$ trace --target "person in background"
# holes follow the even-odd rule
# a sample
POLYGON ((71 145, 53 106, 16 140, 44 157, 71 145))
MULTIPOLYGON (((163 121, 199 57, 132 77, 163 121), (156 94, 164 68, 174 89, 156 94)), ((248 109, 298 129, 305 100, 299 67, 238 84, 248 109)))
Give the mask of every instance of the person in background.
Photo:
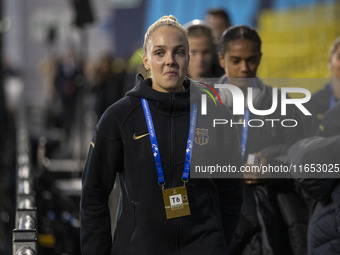
MULTIPOLYGON (((8 111, 6 106, 5 95, 5 91, 3 82, 1 82, 0 85, 0 137, 2 141, 4 140, 6 131, 7 130, 7 126, 8 120, 7 122, 8 111)), ((0 70, 1 72, 1 76, 3 76, 4 75, 2 70, 0 70)), ((2 152, 3 147, 1 147, 0 152, 2 152)), ((3 77, 1 77, 1 80, 3 80, 3 77)))
POLYGON ((125 77, 123 73, 114 73, 113 66, 114 60, 111 56, 106 54, 101 57, 95 69, 94 73, 94 77, 92 90, 94 94, 95 100, 94 105, 94 109, 98 117, 99 118, 109 106, 123 97, 124 83, 125 77))
POLYGON ((22 91, 19 82, 11 82, 15 80, 19 80, 20 74, 17 69, 6 60, 2 60, 0 64, 0 135, 1 142, 0 153, 0 215, 0 254, 7 255, 12 254, 12 239, 11 234, 15 224, 15 220, 16 198, 15 200, 16 190, 15 179, 16 177, 14 169, 16 168, 15 160, 17 155, 16 154, 15 138, 17 129, 16 126, 16 117, 22 97, 22 91))
MULTIPOLYGON (((0 159, 0 193, 1 191, 0 200, 0 211, 3 216, 0 220, 0 253, 7 255, 11 254, 11 248, 9 244, 11 241, 9 233, 13 229, 14 225, 12 222, 9 222, 10 216, 14 214, 14 203, 10 203, 10 201, 14 201, 15 197, 9 194, 15 194, 15 188, 14 182, 10 182, 8 177, 10 172, 14 172, 13 169, 16 165, 13 163, 12 165, 8 165, 8 145, 9 143, 14 144, 14 139, 10 142, 9 131, 9 122, 8 120, 9 116, 5 101, 5 93, 3 83, 1 81, 0 86, 0 138, 2 142, 2 145, 0 149, 1 158, 0 159)), ((4 74, 3 70, 0 69, 1 73, 0 75, 3 76, 4 74)), ((1 80, 3 80, 1 76, 1 80)), ((13 154, 14 156, 14 149, 13 154)))
MULTIPOLYGON (((145 35, 143 63, 150 76, 147 80, 138 74, 135 87, 120 100, 106 110, 96 127, 83 174, 80 210, 81 228, 81 250, 83 255, 104 254, 172 255, 179 254, 193 255, 200 254, 223 255, 227 253, 227 247, 233 234, 239 216, 242 200, 242 184, 241 179, 190 178, 189 172, 191 160, 191 152, 197 150, 209 158, 216 154, 210 145, 221 144, 225 152, 224 163, 240 167, 240 156, 237 136, 235 128, 218 128, 209 132, 209 145, 196 145, 196 132, 202 127, 201 119, 209 116, 202 117, 197 111, 199 101, 195 101, 191 106, 190 94, 201 91, 186 78, 189 61, 189 53, 187 33, 172 15, 161 18, 149 27, 145 35), (121 191, 114 236, 112 240, 108 198, 115 182, 116 172, 119 176, 121 191)), ((218 108, 224 116, 231 118, 231 114, 225 106, 218 108)))
POLYGON ((337 212, 340 205, 340 181, 336 178, 328 178, 327 168, 330 174, 338 174, 340 143, 340 105, 339 101, 340 95, 340 36, 334 42, 331 48, 329 62, 329 66, 331 73, 331 81, 322 89, 314 94, 307 105, 307 109, 312 112, 312 116, 306 116, 304 134, 305 138, 296 143, 289 149, 288 156, 291 164, 298 166, 303 166, 309 169, 315 167, 315 171, 309 172, 303 176, 299 176, 296 180, 297 185, 307 204, 308 204, 310 217, 308 227, 308 238, 307 246, 308 254, 340 254, 339 221, 339 215, 337 212), (319 171, 319 167, 324 167, 323 171, 319 171), (319 175, 312 177, 315 173, 319 175))
MULTIPOLYGON (((253 90, 251 101, 255 109, 270 109, 273 103, 273 88, 263 83, 256 75, 262 57, 261 46, 261 39, 255 30, 247 26, 235 26, 227 29, 221 37, 219 53, 220 65, 225 69, 225 75, 221 79, 220 84, 231 84, 243 91, 245 107, 244 115, 233 115, 237 123, 238 119, 239 135, 241 142, 241 153, 244 166, 280 166, 286 164, 284 157, 290 145, 300 138, 302 131, 299 127, 284 127, 278 123, 270 125, 267 121, 260 127, 254 127, 248 124, 251 119, 282 119, 280 106, 270 115, 256 115, 249 110, 248 103, 248 89, 253 90)), ((304 202, 297 194, 294 189, 294 179, 278 179, 266 174, 261 179, 257 173, 245 173, 244 201, 239 222, 228 253, 232 255, 249 254, 259 255, 266 254, 300 254, 306 254, 306 227, 307 223, 304 219, 307 213, 304 202)), ((233 97, 228 89, 220 89, 219 94, 223 103, 233 109, 233 97)), ((299 120, 299 116, 295 108, 287 107, 287 114, 284 118, 299 120)), ((280 90, 276 98, 280 98, 280 90)))
POLYGON ((311 215, 308 227, 308 254, 327 254, 331 255, 340 254, 340 238, 339 234, 340 224, 339 218, 340 198, 340 181, 338 177, 339 173, 340 163, 339 150, 340 152, 340 103, 337 103, 333 108, 326 112, 325 116, 320 125, 320 127, 315 136, 306 138, 301 140, 295 144, 289 149, 288 154, 291 164, 298 166, 303 166, 307 171, 301 176, 297 176, 297 184, 305 198, 311 205, 311 215))
POLYGON ((230 21, 229 16, 225 10, 221 8, 214 8, 206 11, 205 18, 206 22, 213 28, 213 33, 215 38, 215 42, 218 43, 224 31, 230 27, 231 26, 231 22, 230 21))
POLYGON ((61 112, 60 114, 62 123, 62 127, 65 133, 65 140, 67 141, 75 124, 77 105, 79 98, 78 98, 80 88, 83 87, 85 82, 83 73, 83 69, 74 49, 68 48, 62 58, 56 68, 54 80, 55 90, 55 94, 56 98, 60 101, 61 105, 61 112))
POLYGON ((195 19, 183 26, 186 28, 188 35, 190 58, 188 72, 190 78, 196 79, 205 78, 215 78, 220 77, 223 73, 223 69, 220 68, 218 64, 217 51, 216 47, 214 43, 214 39, 211 27, 209 26, 203 21, 195 19))
POLYGON ((306 105, 306 108, 311 112, 312 116, 304 116, 304 137, 314 136, 318 129, 320 124, 323 119, 325 114, 329 109, 333 108, 335 104, 339 101, 340 97, 340 37, 338 37, 333 43, 331 47, 330 54, 328 62, 328 66, 330 71, 330 82, 324 86, 324 88, 320 90, 313 94, 310 100, 306 105))
POLYGON ((340 134, 340 117, 339 119, 340 113, 340 103, 336 103, 334 107, 327 111, 324 118, 321 122, 317 131, 315 135, 317 136, 328 137, 334 136, 340 134))
POLYGON ((142 56, 144 52, 144 51, 143 47, 138 47, 132 54, 130 58, 127 63, 126 74, 125 83, 124 94, 128 91, 132 89, 134 85, 136 74, 136 73, 140 74, 144 77, 148 76, 147 75, 147 70, 145 70, 145 68, 143 64, 143 60, 142 56))

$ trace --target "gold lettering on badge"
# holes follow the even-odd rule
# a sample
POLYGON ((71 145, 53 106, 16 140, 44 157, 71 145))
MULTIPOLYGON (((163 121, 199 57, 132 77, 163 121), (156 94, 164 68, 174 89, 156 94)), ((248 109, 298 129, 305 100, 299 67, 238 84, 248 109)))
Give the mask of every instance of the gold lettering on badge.
POLYGON ((163 190, 163 198, 166 212, 166 216, 168 220, 169 219, 181 217, 186 216, 191 214, 189 204, 188 198, 187 191, 185 186, 181 186, 179 187, 171 188, 163 190))

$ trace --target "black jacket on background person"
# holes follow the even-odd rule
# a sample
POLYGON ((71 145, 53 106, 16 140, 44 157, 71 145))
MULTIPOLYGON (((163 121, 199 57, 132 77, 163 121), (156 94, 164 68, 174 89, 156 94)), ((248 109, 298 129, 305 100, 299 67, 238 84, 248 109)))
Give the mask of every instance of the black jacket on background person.
MULTIPOLYGON (((306 253, 306 230, 307 224, 306 217, 307 211, 303 200, 299 197, 295 191, 294 179, 271 179, 269 183, 263 184, 245 185, 244 192, 244 201, 242 207, 241 215, 229 251, 231 255, 235 255, 290 254, 294 254, 301 255, 306 253)), ((285 163, 284 161, 288 148, 302 136, 302 125, 299 113, 290 105, 287 106, 287 116, 281 116, 280 102, 281 94, 278 90, 278 107, 275 112, 267 116, 260 116, 250 113, 249 119, 262 119, 265 124, 261 127, 248 127, 248 137, 244 161, 247 162, 247 155, 250 154, 260 152, 266 157, 269 164, 274 165, 281 165, 285 163), (296 127, 283 127, 280 122, 284 119, 295 119, 298 124, 296 127), (273 126, 271 121, 265 121, 265 119, 279 119, 280 121, 276 121, 273 126)), ((272 95, 273 88, 262 83, 261 79, 255 78, 250 81, 257 83, 253 90, 253 104, 255 109, 262 110, 270 109, 272 105, 272 95)), ((223 92, 219 91, 222 101, 231 108, 232 104, 231 98, 227 89, 223 92)), ((240 138, 242 134, 242 125, 238 125, 239 129, 240 138)), ((235 121, 243 119, 243 116, 235 116, 235 121)), ((223 77, 221 83, 225 83, 225 77, 223 77)))
POLYGON ((318 129, 321 122, 324 118, 325 114, 330 108, 330 101, 331 95, 330 84, 327 84, 324 88, 318 91, 314 94, 312 96, 310 100, 305 106, 310 112, 313 115, 309 116, 303 116, 304 122, 304 137, 310 137, 315 135, 318 129))
MULTIPOLYGON (((312 205, 311 210, 311 216, 308 229, 308 254, 331 255, 340 254, 340 240, 339 236, 340 230, 340 184, 339 179, 324 178, 318 173, 318 178, 297 178, 298 187, 301 188, 301 192, 307 201, 312 205)), ((339 167, 340 161, 339 153, 340 149, 340 103, 337 103, 335 106, 326 112, 316 133, 316 137, 312 137, 301 140, 292 146, 289 150, 289 158, 292 164, 310 167, 314 164, 314 168, 319 166, 326 167, 336 174, 340 171, 334 168, 339 167)))
POLYGON ((117 74, 112 74, 106 79, 101 80, 101 82, 98 82, 92 89, 93 94, 94 92, 94 110, 98 116, 100 119, 100 117, 109 106, 117 101, 121 98, 123 97, 124 83, 125 74, 124 73, 121 73, 117 74))
MULTIPOLYGON (((109 108, 103 115, 96 128, 83 174, 83 183, 81 203, 81 244, 82 254, 116 254, 161 255, 184 254, 189 255, 204 254, 219 255, 226 254, 227 244, 230 240, 239 216, 242 200, 242 183, 240 179, 216 179, 204 178, 198 179, 190 178, 186 185, 188 193, 191 215, 170 220, 166 219, 161 187, 158 183, 154 159, 149 136, 142 136, 148 132, 140 98, 146 98, 149 104, 159 147, 165 179, 165 188, 183 186, 182 177, 189 126, 190 106, 190 90, 196 89, 187 79, 184 83, 185 93, 161 93, 151 88, 152 83, 150 79, 144 80, 141 76, 137 76, 137 84, 127 95, 109 108), (121 191, 114 236, 112 242, 108 198, 114 184, 116 173, 118 173, 121 191)), ((225 143, 225 161, 239 168, 240 158, 237 135, 234 128, 224 128, 223 136, 217 136, 215 130, 209 130, 209 143, 225 143)), ((198 112, 196 128, 200 128, 200 113, 198 112)), ((206 150, 208 158, 217 152, 206 150)), ((193 150, 198 147, 201 151, 205 145, 194 145, 193 150)))
MULTIPOLYGON (((287 105, 287 113, 285 116, 281 115, 281 93, 278 89, 278 103, 276 111, 270 115, 260 116, 250 113, 250 119, 263 119, 264 125, 260 127, 248 127, 249 132, 246 150, 244 158, 247 159, 247 155, 261 151, 263 155, 271 162, 273 163, 282 158, 282 157, 287 151, 290 145, 300 139, 303 131, 303 125, 300 114, 295 105, 287 105), (294 119, 298 122, 296 127, 284 127, 280 122, 285 119, 294 119), (274 119, 277 121, 266 121, 266 119, 274 119)), ((264 84, 259 78, 248 79, 252 82, 256 82, 256 86, 253 90, 253 104, 255 109, 262 110, 270 109, 272 105, 273 89, 272 87, 264 84)), ((223 89, 223 92, 219 91, 222 102, 226 104, 232 110, 232 99, 230 94, 227 89, 223 89)), ((235 121, 240 121, 244 116, 234 115, 235 121)), ((242 125, 237 125, 240 137, 241 137, 242 125)), ((289 121, 283 125, 292 125, 295 123, 289 121)), ((260 122, 252 122, 251 125, 260 125, 260 122)), ((221 83, 224 83, 226 78, 222 77, 221 83)))
POLYGON ((316 133, 317 136, 321 136, 328 137, 334 136, 340 134, 340 103, 338 102, 333 108, 326 112, 325 116, 323 120, 319 126, 319 128, 316 133))
MULTIPOLYGON (((305 193, 306 198, 313 199, 315 203, 309 224, 308 231, 308 255, 333 255, 340 254, 340 182, 338 178, 322 178, 322 173, 318 172, 312 172, 307 175, 312 178, 298 178, 297 183, 305 193), (317 174, 319 176, 311 176, 317 174)), ((340 149, 340 135, 329 137, 312 137, 304 139, 293 145, 290 149, 288 154, 291 162, 296 165, 305 165, 310 168, 314 164, 315 169, 319 165, 324 168, 325 166, 335 174, 339 173, 340 161, 339 153, 340 149)))

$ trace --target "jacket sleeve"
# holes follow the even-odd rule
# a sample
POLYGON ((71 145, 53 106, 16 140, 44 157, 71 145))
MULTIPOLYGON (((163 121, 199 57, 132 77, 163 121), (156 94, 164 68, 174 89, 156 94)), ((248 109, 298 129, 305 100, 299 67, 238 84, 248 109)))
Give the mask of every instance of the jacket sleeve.
MULTIPOLYGON (((323 165, 337 167, 340 163, 338 155, 340 147, 340 135, 328 138, 318 137, 312 137, 304 139, 296 143, 289 149, 288 154, 291 164, 296 165, 323 165)), ((334 176, 332 172, 329 173, 325 172, 309 172, 302 175, 298 173, 294 173, 298 187, 305 191, 308 196, 326 205, 331 200, 330 195, 335 186, 338 181, 335 177, 339 174, 336 172, 334 176), (332 177, 334 178, 327 178, 332 177)), ((333 171, 339 171, 335 169, 333 171)))
POLYGON ((338 233, 340 232, 340 209, 339 211, 340 205, 340 181, 338 180, 337 184, 332 193, 332 200, 335 205, 336 210, 335 215, 336 228, 338 233))
MULTIPOLYGON (((116 172, 122 169, 123 161, 123 156, 121 140, 119 136, 115 137, 109 136, 103 132, 100 122, 91 143, 91 144, 82 178, 82 191, 80 209, 81 231, 81 250, 83 255, 102 254, 110 254, 112 242, 111 230, 110 213, 108 203, 109 196, 115 181, 116 172)), ((119 134, 119 132, 111 132, 115 134, 119 134)))

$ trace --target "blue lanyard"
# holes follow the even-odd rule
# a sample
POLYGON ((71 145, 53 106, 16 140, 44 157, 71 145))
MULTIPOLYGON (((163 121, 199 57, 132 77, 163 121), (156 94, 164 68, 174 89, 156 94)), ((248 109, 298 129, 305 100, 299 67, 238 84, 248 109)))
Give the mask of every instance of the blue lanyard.
MULTIPOLYGON (((158 182, 161 186, 165 184, 164 174, 161 161, 159 149, 158 145, 155 131, 149 106, 147 99, 141 98, 142 103, 145 117, 148 128, 154 158, 158 177, 158 182)), ((192 107, 190 118, 189 134, 188 137, 186 151, 184 169, 182 179, 185 183, 188 180, 189 176, 192 152, 195 129, 197 117, 197 104, 195 103, 192 107)))
MULTIPOLYGON (((241 145, 241 152, 242 162, 244 162, 244 159, 247 145, 248 135, 248 123, 250 116, 250 112, 248 108, 248 107, 245 108, 244 119, 245 124, 242 128, 241 141, 240 147, 241 145)), ((254 88, 256 87, 256 83, 254 80, 253 87, 254 88)), ((227 79, 226 77, 225 82, 227 85, 227 79)))
POLYGON ((242 128, 241 143, 241 150, 242 162, 244 162, 244 159, 247 145, 248 135, 248 123, 250 115, 250 112, 248 108, 245 108, 244 120, 245 124, 242 128))
POLYGON ((335 106, 336 100, 333 93, 333 88, 331 84, 329 84, 328 87, 330 94, 330 98, 329 109, 333 108, 334 104, 335 106))

